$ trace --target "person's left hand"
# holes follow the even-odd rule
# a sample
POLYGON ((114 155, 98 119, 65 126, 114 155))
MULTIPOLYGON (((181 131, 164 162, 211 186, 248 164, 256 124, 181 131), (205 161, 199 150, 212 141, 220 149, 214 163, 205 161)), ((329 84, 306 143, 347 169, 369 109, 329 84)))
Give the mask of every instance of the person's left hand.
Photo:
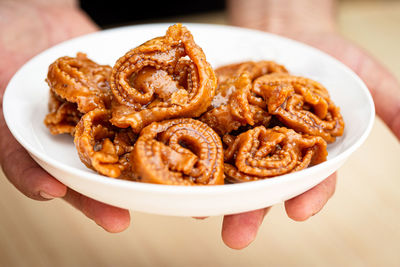
MULTIPOLYGON (((300 23, 291 12, 302 13, 294 8, 282 9, 282 18, 268 23, 258 23, 259 16, 253 16, 250 11, 248 17, 243 18, 243 9, 234 10, 239 14, 231 14, 234 19, 238 19, 237 26, 253 28, 278 34, 306 43, 323 51, 333 56, 351 68, 367 85, 374 99, 376 111, 400 142, 400 85, 396 78, 378 61, 363 49, 346 39, 333 27, 328 26, 336 24, 330 16, 324 16, 325 21, 316 22, 310 14, 310 24, 300 23), (280 26, 279 22, 288 23, 280 26)), ((336 182, 336 172, 318 185, 298 196, 285 202, 285 207, 288 217, 297 221, 305 220, 319 211, 334 193, 336 182)), ((253 241, 264 216, 269 208, 236 215, 225 216, 222 231, 222 237, 226 245, 232 248, 240 249, 245 247, 253 241)), ((258 7, 250 4, 262 1, 234 0, 236 4, 240 2, 250 10, 258 7)), ((325 14, 319 9, 329 1, 313 1, 319 4, 310 12, 325 14)), ((289 0, 286 4, 302 4, 301 1, 289 0)), ((268 15, 263 18, 268 22, 268 15)), ((280 4, 280 1, 271 1, 280 4)), ((260 7, 261 13, 264 7, 260 7)))
MULTIPOLYGON (((262 209, 238 214, 224 216, 222 228, 222 239, 228 247, 236 249, 242 249, 248 246, 256 237, 259 228, 270 207, 262 209)), ((329 199, 334 194, 336 183, 336 173, 334 173, 319 184, 304 193, 285 202, 285 207, 288 217, 296 221, 303 221, 317 213, 321 210, 329 199)))

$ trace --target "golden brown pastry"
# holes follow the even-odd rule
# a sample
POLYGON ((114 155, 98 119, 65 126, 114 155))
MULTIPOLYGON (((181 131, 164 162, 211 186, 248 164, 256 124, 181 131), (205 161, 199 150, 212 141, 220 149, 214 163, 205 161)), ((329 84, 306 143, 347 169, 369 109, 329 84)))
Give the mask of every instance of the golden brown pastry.
POLYGON ((137 141, 131 154, 131 163, 139 181, 159 184, 180 185, 216 185, 224 183, 223 150, 220 137, 209 127, 200 121, 188 118, 182 118, 153 123, 143 129, 137 141))
POLYGON ((49 102, 48 104, 49 114, 47 114, 44 121, 45 125, 49 128, 51 134, 56 135, 66 133, 74 135, 76 125, 79 121, 82 115, 82 113, 78 111, 76 104, 64 100, 60 98, 52 91, 50 91, 49 102))
POLYGON ((228 80, 236 77, 243 73, 247 73, 252 81, 257 78, 266 74, 275 73, 288 73, 287 69, 283 66, 273 61, 247 61, 243 62, 225 65, 218 68, 215 71, 216 77, 217 75, 218 84, 224 84, 228 80))
POLYGON ((46 81, 53 92, 60 98, 72 103, 76 103, 78 110, 82 113, 86 113, 96 108, 109 108, 111 101, 111 94, 109 86, 109 80, 111 72, 111 66, 100 65, 87 58, 86 54, 78 53, 76 57, 61 57, 49 66, 48 74, 46 81))
MULTIPOLYGON (((249 103, 250 90, 252 85, 251 80, 247 72, 243 73, 235 79, 229 79, 222 85, 227 86, 231 86, 233 88, 228 98, 224 98, 227 102, 216 106, 201 116, 200 120, 207 124, 217 132, 221 136, 236 130, 243 126, 250 125, 252 126, 263 125, 267 126, 271 116, 263 109, 255 105, 249 103)), ((214 98, 213 103, 216 102, 216 98, 214 98)))
POLYGON ((68 133, 74 136, 74 142, 81 161, 89 168, 105 176, 150 183, 173 185, 220 185, 225 181, 234 183, 259 180, 294 172, 325 161, 327 156, 327 143, 334 142, 336 137, 343 134, 344 124, 339 108, 333 103, 326 88, 311 79, 289 75, 285 67, 272 61, 247 61, 219 67, 214 72, 200 47, 195 43, 189 30, 178 23, 168 28, 165 36, 154 38, 131 50, 117 60, 113 68, 95 63, 80 52, 76 57, 61 57, 50 65, 46 81, 50 88, 49 113, 45 119, 45 124, 52 134, 68 133))
POLYGON ((251 95, 252 82, 257 78, 264 75, 272 73, 287 73, 285 67, 272 61, 248 61, 219 67, 215 71, 218 83, 217 89, 208 112, 202 115, 200 120, 206 123, 216 131, 221 136, 236 130, 247 125, 254 126, 262 125, 267 126, 271 118, 267 111, 255 103, 249 102, 251 95))
POLYGON ((104 109, 96 109, 83 115, 76 128, 74 142, 81 160, 86 166, 104 175, 115 178, 121 178, 128 179, 132 177, 131 172, 130 158, 129 155, 131 153, 135 139, 135 135, 127 129, 119 129, 111 125, 109 121, 111 117, 111 111, 104 109))
POLYGON ((343 135, 344 123, 339 107, 336 106, 330 98, 327 90, 320 83, 304 77, 292 76, 288 74, 271 74, 260 77, 253 82, 252 92, 256 95, 264 99, 269 113, 277 116, 284 125, 300 132, 322 137, 329 143, 335 142, 335 137, 343 135))
POLYGON ((301 170, 309 166, 320 163, 326 160, 327 152, 326 148, 327 144, 322 138, 317 136, 301 135, 293 130, 282 127, 275 127, 271 129, 267 129, 263 126, 259 126, 245 132, 236 137, 224 138, 224 141, 228 143, 228 147, 224 153, 226 179, 231 182, 243 182, 259 180, 292 172, 301 170))
POLYGON ((215 93, 216 81, 215 75, 202 50, 194 41, 190 32, 179 23, 168 28, 165 36, 155 38, 133 49, 120 58, 113 67, 111 79, 111 87, 115 100, 113 104, 113 114, 111 122, 118 127, 125 128, 130 126, 134 132, 138 133, 144 127, 152 122, 177 117, 197 117, 208 108, 215 93))
POLYGON ((61 57, 49 66, 48 74, 46 81, 50 87, 49 108, 49 112, 43 121, 53 135, 67 133, 74 135, 76 125, 82 115, 96 108, 110 108, 111 100, 111 91, 109 87, 109 80, 111 72, 111 67, 98 64, 87 58, 85 54, 78 52, 76 57, 61 57))

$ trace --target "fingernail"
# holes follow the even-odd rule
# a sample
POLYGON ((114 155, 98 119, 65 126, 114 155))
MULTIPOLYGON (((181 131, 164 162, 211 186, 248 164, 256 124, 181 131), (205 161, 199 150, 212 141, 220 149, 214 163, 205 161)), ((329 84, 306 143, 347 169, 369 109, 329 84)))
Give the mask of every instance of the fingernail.
POLYGON ((193 219, 203 220, 207 218, 206 216, 202 217, 204 216, 196 217, 198 216, 192 218, 195 218, 193 219))
POLYGON ((319 209, 318 211, 313 212, 310 217, 314 216, 319 213, 319 209))
POLYGON ((48 200, 53 199, 55 198, 55 197, 43 191, 40 191, 39 193, 41 197, 42 197, 46 199, 50 199, 48 200))

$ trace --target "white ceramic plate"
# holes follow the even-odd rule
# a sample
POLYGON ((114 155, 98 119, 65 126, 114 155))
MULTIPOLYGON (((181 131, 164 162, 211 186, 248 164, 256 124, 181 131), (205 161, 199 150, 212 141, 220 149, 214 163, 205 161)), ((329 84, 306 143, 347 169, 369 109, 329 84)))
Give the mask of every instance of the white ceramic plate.
POLYGON ((47 112, 48 87, 45 81, 48 67, 56 58, 67 55, 73 56, 79 51, 87 53, 88 57, 99 63, 113 65, 116 60, 130 49, 154 37, 164 35, 169 24, 152 24, 113 29, 92 34, 70 40, 49 49, 35 57, 27 63, 17 72, 8 85, 4 98, 4 114, 8 126, 15 137, 41 166, 60 181, 75 190, 94 199, 120 207, 138 211, 158 214, 184 216, 207 216, 238 213, 273 205, 298 195, 314 186, 339 168, 350 155, 364 142, 372 127, 374 116, 374 107, 372 99, 365 85, 350 69, 331 57, 313 48, 291 40, 262 32, 233 27, 201 24, 185 24, 192 33, 198 45, 202 47, 210 63, 215 67, 225 64, 248 60, 273 60, 286 66, 291 73, 308 77, 317 80, 327 87, 334 102, 340 107, 346 124, 344 135, 333 144, 328 146, 328 160, 322 164, 291 174, 254 182, 216 186, 187 187, 150 184, 118 180, 99 175, 85 167, 80 161, 71 136, 52 136, 44 125, 43 120, 47 112))

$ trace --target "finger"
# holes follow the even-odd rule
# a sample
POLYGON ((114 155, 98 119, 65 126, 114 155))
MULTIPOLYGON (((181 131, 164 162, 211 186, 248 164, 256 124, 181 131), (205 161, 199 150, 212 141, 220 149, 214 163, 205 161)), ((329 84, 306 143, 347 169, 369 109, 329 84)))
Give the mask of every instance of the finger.
POLYGON ((400 110, 400 84, 394 75, 375 59, 371 57, 367 54, 363 54, 364 58, 358 70, 356 68, 356 71, 367 85, 370 90, 373 97, 377 113, 392 131, 400 141, 400 118, 399 114, 400 110), (374 71, 374 75, 370 75, 371 71, 374 71))
POLYGON ((336 172, 327 178, 319 184, 307 191, 302 194, 291 199, 285 202, 285 208, 288 216, 292 219, 296 221, 303 221, 314 215, 319 212, 334 193, 336 185, 336 172))
POLYGON ((222 228, 222 238, 225 244, 229 247, 235 249, 242 249, 248 246, 255 238, 257 234, 259 228, 266 214, 270 210, 268 208, 237 214, 229 215, 224 216, 222 228))
POLYGON ((3 158, 2 166, 4 173, 10 182, 20 191, 25 195, 33 199, 40 200, 45 200, 59 197, 63 197, 66 193, 66 186, 54 178, 40 167, 30 156, 23 147, 18 144, 15 140, 10 140, 12 147, 8 147, 10 152, 3 158))
MULTIPOLYGON (((365 82, 373 97, 376 110, 376 112, 393 132, 400 141, 400 116, 398 115, 400 111, 400 84, 396 77, 383 65, 366 51, 358 46, 347 42, 342 42, 342 48, 338 54, 337 57, 355 71, 361 78, 365 82), (374 72, 374 76, 370 74, 374 72)), ((333 51, 339 51, 336 47, 340 47, 336 45, 333 51)))
POLYGON ((129 227, 130 221, 130 215, 128 210, 123 209, 112 206, 92 199, 83 195, 82 195, 71 189, 68 189, 68 191, 64 198, 68 202, 83 213, 89 218, 93 220, 97 224, 103 228, 107 231, 111 233, 118 233, 123 231, 129 227))

